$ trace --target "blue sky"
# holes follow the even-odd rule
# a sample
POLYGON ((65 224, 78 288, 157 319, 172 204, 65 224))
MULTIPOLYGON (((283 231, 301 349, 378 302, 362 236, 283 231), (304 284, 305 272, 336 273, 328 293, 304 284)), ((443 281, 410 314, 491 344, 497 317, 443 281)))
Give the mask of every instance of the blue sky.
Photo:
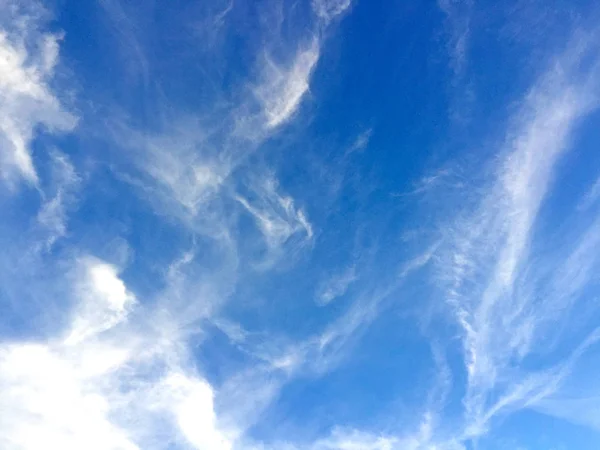
POLYGON ((551 0, 479 1, 473 0, 401 1, 331 0, 282 1, 0 0, 0 448, 8 450, 502 450, 600 449, 600 96, 600 9, 597 2, 551 0))

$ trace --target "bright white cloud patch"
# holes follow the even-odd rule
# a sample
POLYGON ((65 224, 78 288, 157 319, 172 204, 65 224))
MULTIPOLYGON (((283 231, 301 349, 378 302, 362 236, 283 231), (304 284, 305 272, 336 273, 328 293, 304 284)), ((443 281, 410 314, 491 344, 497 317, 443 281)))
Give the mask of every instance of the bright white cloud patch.
POLYGON ((157 395, 174 416, 178 426, 185 437, 193 447, 199 450, 228 450, 232 448, 232 443, 216 428, 216 418, 214 410, 214 394, 210 385, 203 380, 189 377, 181 373, 173 373, 168 375, 162 383, 157 386, 157 395))
MULTIPOLYGON (((0 420, 0 444, 3 448, 13 450, 40 450, 50 448, 59 448, 67 450, 85 448, 97 450, 134 450, 139 448, 127 438, 126 433, 112 424, 108 416, 111 408, 111 401, 102 391, 102 382, 110 373, 103 370, 93 376, 86 375, 86 367, 79 364, 72 354, 65 353, 63 348, 38 344, 2 345, 0 349, 0 409, 2 413, 0 420)), ((95 355, 85 356, 102 358, 102 352, 95 355)))
MULTIPOLYGON (((0 173, 5 180, 14 185, 21 177, 31 184, 37 184, 38 178, 31 154, 30 144, 40 126, 50 131, 68 131, 74 127, 77 120, 72 114, 64 110, 50 86, 58 60, 60 36, 40 31, 41 22, 32 16, 23 16, 18 23, 11 23, 11 19, 19 9, 19 5, 5 2, 0 7, 0 13, 4 16, 0 24, 0 112, 0 173)), ((33 14, 44 14, 41 8, 33 7, 33 14)))
POLYGON ((161 343, 160 333, 139 334, 130 327, 124 326, 124 319, 135 298, 119 277, 115 266, 90 257, 78 260, 73 287, 73 296, 76 304, 66 339, 55 338, 45 343, 9 343, 0 345, 0 445, 9 450, 34 450, 48 448, 114 450, 136 450, 142 448, 161 448, 161 434, 166 427, 155 422, 172 423, 175 431, 195 449, 229 449, 232 445, 217 427, 212 388, 206 381, 186 374, 176 361, 175 352, 164 353, 165 344, 161 343), (148 374, 148 367, 156 368, 148 374))
POLYGON ((111 415, 117 405, 113 402, 120 397, 118 381, 114 378, 115 374, 130 357, 131 342, 115 342, 110 337, 101 335, 124 318, 128 305, 135 300, 118 276, 115 267, 99 260, 88 258, 79 261, 74 273, 75 279, 73 287, 74 317, 67 329, 67 339, 54 338, 47 342, 3 343, 0 347, 0 446, 12 450, 34 450, 48 448, 78 449, 83 447, 100 450, 134 450, 138 448, 123 429, 114 423, 111 415))
POLYGON ((76 343, 94 335, 110 329, 124 320, 129 310, 135 301, 135 297, 127 289, 123 281, 119 278, 117 270, 114 266, 92 258, 85 258, 80 262, 80 266, 77 270, 76 297, 79 304, 76 308, 75 317, 70 335, 67 339, 67 343, 76 343))

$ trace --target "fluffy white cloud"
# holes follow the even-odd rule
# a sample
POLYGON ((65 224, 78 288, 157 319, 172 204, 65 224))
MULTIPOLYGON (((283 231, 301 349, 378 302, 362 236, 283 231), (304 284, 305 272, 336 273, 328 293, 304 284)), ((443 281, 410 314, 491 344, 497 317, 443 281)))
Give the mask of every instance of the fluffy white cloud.
POLYGON ((156 388, 156 395, 160 406, 167 409, 174 417, 179 429, 188 442, 197 450, 228 450, 232 448, 232 444, 226 436, 217 427, 217 420, 214 409, 214 394, 211 386, 204 380, 187 375, 182 372, 171 372, 156 388))
MULTIPOLYGON (((60 347, 40 344, 15 344, 0 346, 0 447, 9 450, 39 450, 51 448, 70 450, 85 448, 97 450, 137 450, 137 446, 129 440, 125 432, 114 425, 109 418, 111 401, 102 390, 103 378, 111 375, 106 366, 92 377, 74 355, 65 353, 60 347)), ((96 355, 87 354, 87 360, 97 365, 104 355, 100 352, 96 355)))

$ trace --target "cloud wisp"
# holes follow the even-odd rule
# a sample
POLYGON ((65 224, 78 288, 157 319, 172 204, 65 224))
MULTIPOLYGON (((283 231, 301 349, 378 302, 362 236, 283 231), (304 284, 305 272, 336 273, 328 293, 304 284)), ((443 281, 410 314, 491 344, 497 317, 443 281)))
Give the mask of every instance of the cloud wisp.
POLYGON ((46 11, 37 5, 30 8, 21 7, 11 2, 4 2, 0 7, 3 18, 0 24, 0 95, 2 99, 0 106, 0 169, 4 180, 14 186, 22 179, 34 186, 38 184, 38 176, 32 160, 30 145, 38 128, 42 126, 51 132, 71 131, 75 126, 78 120, 73 114, 65 110, 50 85, 58 63, 60 35, 40 31, 45 21, 46 11))

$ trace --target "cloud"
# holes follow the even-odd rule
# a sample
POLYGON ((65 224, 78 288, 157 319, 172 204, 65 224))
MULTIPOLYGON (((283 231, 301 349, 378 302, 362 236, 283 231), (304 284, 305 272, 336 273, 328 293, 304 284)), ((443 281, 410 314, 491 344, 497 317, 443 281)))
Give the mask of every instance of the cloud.
MULTIPOLYGON (((272 257, 295 245, 301 247, 314 238, 313 226, 296 199, 283 192, 274 176, 263 176, 243 159, 292 118, 309 89, 310 78, 319 58, 321 41, 312 35, 309 43, 278 63, 268 56, 262 82, 243 104, 215 112, 214 121, 174 114, 175 119, 165 118, 158 130, 134 130, 120 124, 110 129, 119 146, 129 149, 130 155, 114 157, 111 163, 134 161, 114 169, 117 179, 129 181, 163 215, 147 217, 163 226, 164 216, 177 216, 185 226, 177 229, 177 239, 189 236, 193 247, 166 268, 152 260, 151 280, 132 277, 136 292, 126 283, 122 268, 73 245, 43 253, 29 269, 34 276, 51 273, 48 293, 34 288, 35 300, 42 303, 48 298, 61 309, 60 319, 35 340, 2 341, 0 350, 0 448, 30 450, 46 448, 116 450, 159 449, 172 444, 201 449, 231 449, 270 404, 289 375, 288 364, 271 365, 264 363, 239 372, 224 373, 222 382, 212 384, 196 366, 195 351, 203 345, 206 321, 221 311, 237 288, 238 256, 235 222, 243 212, 255 223, 272 257), (253 109, 250 122, 262 129, 254 141, 251 134, 236 135, 235 125, 242 111, 251 110, 258 98, 260 105, 259 119, 253 109), (248 176, 238 183, 230 178, 235 169, 248 176)), ((2 133, 2 173, 23 177, 42 191, 42 206, 33 219, 44 232, 48 249, 68 232, 68 213, 81 180, 73 161, 58 149, 50 153, 50 181, 37 174, 29 147, 40 125, 54 131, 70 131, 76 124, 75 116, 65 111, 51 85, 58 66, 60 36, 39 31, 45 22, 30 15, 13 20, 25 25, 0 34, 0 93, 10 101, 0 107, 2 133)), ((144 73, 148 73, 142 52, 118 1, 103 1, 107 13, 123 22, 117 31, 125 37, 144 73)), ((78 244, 105 248, 106 244, 87 234, 78 244)), ((327 9, 329 15, 341 13, 337 7, 327 9)), ((106 179, 97 177, 100 192, 106 179)))
MULTIPOLYGON (((398 447, 398 440, 393 437, 378 436, 356 430, 346 430, 338 429, 333 432, 331 437, 316 442, 311 448, 314 450, 366 450, 391 450, 398 447)), ((408 450, 416 448, 417 447, 401 447, 408 450)))
POLYGON ((0 106, 0 175, 13 187, 21 178, 33 185, 38 185, 38 176, 32 159, 30 146, 40 125, 50 132, 64 132, 72 130, 77 122, 77 118, 72 114, 64 110, 50 86, 58 61, 60 35, 40 31, 45 24, 43 18, 45 13, 38 3, 33 3, 28 15, 19 15, 20 7, 9 2, 0 7, 0 12, 5 18, 0 24, 0 96, 3 100, 0 106))
MULTIPOLYGON (((441 278, 446 289, 446 298, 464 332, 465 363, 468 376, 467 392, 464 400, 467 418, 473 424, 470 437, 485 433, 488 421, 499 412, 526 406, 530 400, 551 393, 543 386, 555 386, 554 367, 520 377, 515 375, 524 359, 541 345, 541 330, 551 320, 559 320, 552 312, 570 308, 568 283, 561 283, 557 291, 538 296, 543 284, 535 274, 536 270, 547 270, 535 264, 535 251, 541 243, 537 239, 536 226, 540 212, 552 187, 552 181, 561 157, 569 150, 572 134, 582 119, 597 107, 598 86, 596 81, 598 73, 597 48, 584 39, 570 46, 566 53, 555 60, 546 74, 542 76, 527 94, 519 112, 512 118, 492 176, 494 181, 479 188, 483 195, 475 208, 454 217, 444 231, 442 258, 438 261, 441 278), (586 58, 593 58, 593 64, 584 63, 586 58)), ((574 280, 567 273, 575 269, 582 277, 573 287, 587 283, 588 275, 574 268, 584 260, 592 261, 576 250, 572 259, 561 266, 562 258, 552 259, 552 270, 565 274, 567 280, 574 280)), ((584 253, 589 255, 597 245, 596 241, 587 240, 584 253)))
POLYGON ((586 426, 596 430, 600 430, 600 409, 598 405, 600 404, 600 396, 596 395, 590 396, 585 396, 570 398, 562 398, 558 396, 554 398, 547 398, 537 404, 535 409, 545 414, 570 421, 570 422, 586 426))
POLYGON ((49 194, 44 193, 45 199, 37 215, 38 224, 48 233, 45 243, 47 249, 51 248, 55 241, 67 235, 67 214, 68 210, 74 201, 74 193, 81 181, 69 159, 66 155, 56 151, 50 153, 52 165, 52 186, 50 194, 51 198, 46 197, 49 194))
POLYGON ((227 450, 232 448, 232 444, 225 435, 218 430, 214 408, 214 393, 211 386, 205 381, 199 378, 192 377, 180 372, 171 372, 160 383, 156 385, 151 396, 158 404, 153 407, 159 406, 165 408, 174 416, 178 426, 188 442, 197 450, 227 450))
POLYGON ((85 259, 79 261, 76 268, 77 280, 73 299, 78 302, 67 338, 63 340, 55 338, 47 342, 35 342, 1 343, 0 348, 0 408, 3 412, 0 422, 0 443, 3 448, 35 450, 51 447, 68 449, 87 448, 95 449, 134 450, 138 448, 123 429, 113 423, 111 413, 118 390, 112 375, 131 357, 129 343, 115 342, 100 335, 124 319, 127 307, 134 299, 117 275, 115 268, 99 260, 85 259))
POLYGON ((215 410, 213 388, 187 364, 186 351, 177 340, 163 341, 162 329, 171 325, 164 317, 151 310, 144 311, 152 319, 149 324, 139 320, 129 321, 135 307, 143 308, 122 280, 116 267, 102 260, 88 256, 76 259, 70 279, 70 292, 74 305, 64 330, 55 330, 56 335, 45 341, 4 343, 0 344, 0 408, 3 412, 0 422, 0 446, 7 449, 33 450, 46 448, 116 450, 137 450, 141 448, 163 448, 165 441, 186 441, 195 449, 230 449, 233 445, 220 429, 215 410))
POLYGON ((449 35, 448 50, 450 57, 450 66, 454 73, 455 81, 463 76, 467 63, 471 30, 471 19, 473 4, 473 0, 438 0, 438 6, 446 16, 446 27, 449 35))
MULTIPOLYGON (((241 95, 195 113, 164 113, 175 105, 163 105, 161 122, 152 129, 122 127, 111 137, 130 152, 125 156, 111 154, 112 170, 156 209, 154 215, 134 205, 115 220, 135 244, 128 268, 94 256, 84 245, 104 248, 95 235, 77 241, 82 249, 70 244, 42 254, 29 270, 59 287, 47 294, 36 288, 39 302, 64 294, 63 311, 52 332, 33 340, 7 340, 0 345, 0 448, 31 450, 45 448, 138 449, 189 448, 202 449, 407 450, 466 450, 488 431, 496 417, 529 407, 556 415, 561 391, 577 362, 599 340, 594 317, 573 308, 581 303, 600 262, 600 221, 593 215, 597 194, 592 186, 580 209, 585 219, 550 243, 539 227, 553 188, 553 180, 580 121, 597 108, 599 61, 594 39, 578 41, 550 67, 526 95, 506 130, 480 185, 459 184, 459 202, 427 211, 428 218, 440 214, 439 234, 411 259, 397 245, 402 219, 390 234, 367 236, 389 248, 373 250, 370 261, 355 258, 334 268, 321 265, 322 252, 307 256, 296 272, 287 271, 297 250, 317 246, 339 258, 336 247, 356 237, 353 219, 349 236, 333 230, 339 241, 320 231, 332 222, 306 206, 291 178, 280 181, 261 165, 272 157, 261 149, 277 143, 276 133, 294 118, 307 95, 322 50, 324 28, 350 8, 352 1, 313 1, 309 40, 282 58, 269 53, 258 83, 242 80, 241 95), (303 383, 317 383, 337 369, 337 380, 362 376, 340 367, 366 332, 405 313, 417 313, 417 328, 437 328, 413 348, 433 350, 418 357, 434 366, 425 378, 412 373, 419 364, 403 364, 406 374, 433 385, 411 408, 409 433, 399 429, 398 398, 389 398, 391 425, 381 426, 365 412, 361 423, 331 424, 301 424, 303 435, 286 434, 287 443, 270 442, 273 424, 296 417, 260 422, 276 403, 303 383), (281 313, 292 316, 289 329, 279 330, 281 313), (274 300, 280 291, 293 298, 286 306, 274 300), (443 302, 451 317, 433 317, 443 302), (329 308, 315 309, 311 297, 322 306, 344 297, 329 308), (456 352, 456 323, 462 340, 456 352), (129 229, 129 225, 141 222, 148 227, 129 229)), ((81 181, 72 160, 59 151, 50 152, 50 183, 35 169, 29 146, 35 133, 31 131, 24 148, 30 164, 13 168, 42 191, 42 205, 32 218, 43 231, 48 248, 68 233, 68 214, 81 181)), ((458 171, 445 169, 421 180, 410 195, 433 196, 446 189, 458 171)), ((123 19, 121 33, 147 74, 143 52, 118 1, 103 1, 114 17, 123 19)), ((26 51, 11 71, 24 74, 46 52, 6 38, 8 56, 26 51)), ((30 84, 57 102, 59 96, 49 88, 57 63, 56 53, 48 52, 48 70, 30 84)), ((457 24, 456 71, 464 70, 469 21, 457 24)), ((382 213, 389 196, 370 196, 361 213, 382 213)), ((361 133, 348 152, 367 147, 372 130, 361 133)), ((114 178, 98 176, 97 196, 114 178)), ((357 408, 351 395, 343 396, 344 405, 357 408)), ((55 106, 53 117, 65 114, 59 104, 46 101, 55 106)), ((44 121, 27 119, 32 131, 44 121)), ((455 4, 440 2, 451 16, 455 4)), ((316 389, 318 403, 329 400, 316 389)), ((572 404, 588 408, 588 402, 580 399, 572 404)), ((579 422, 572 411, 562 414, 579 422)), ((354 198, 342 207, 355 208, 354 198)), ((231 1, 222 12, 233 11, 231 1)), ((380 339, 391 345, 387 334, 380 339)))
POLYGON ((292 197, 278 194, 278 184, 272 176, 267 175, 250 181, 247 198, 237 194, 235 198, 253 217, 264 238, 268 248, 275 250, 282 246, 295 234, 302 234, 304 239, 309 240, 313 237, 313 230, 303 210, 296 208, 292 197))
POLYGON ((266 55, 263 75, 264 81, 253 91, 261 104, 267 129, 274 128, 287 122, 296 111, 302 99, 309 89, 310 77, 318 61, 320 52, 318 39, 314 38, 309 44, 299 48, 290 64, 278 64, 266 55))
MULTIPOLYGON (((80 367, 73 361, 48 345, 32 344, 21 344, 9 345, 3 344, 0 350, 0 388, 1 392, 0 408, 3 412, 0 422, 0 442, 5 449, 40 450, 46 448, 61 448, 66 450, 84 448, 103 450, 133 450, 139 448, 129 440, 125 432, 112 424, 108 416, 111 405, 109 400, 93 386, 94 382, 100 384, 103 373, 97 373, 95 377, 85 377, 86 366, 80 367)), ((97 353, 94 358, 112 355, 97 353)))
POLYGON ((356 272, 354 267, 350 267, 338 274, 333 276, 322 283, 317 291, 317 296, 316 300, 319 305, 323 306, 328 304, 335 299, 344 295, 351 284, 357 280, 356 272))
POLYGON ((372 136, 373 132, 373 128, 368 128, 362 132, 356 137, 354 141, 348 148, 344 154, 349 155, 355 152, 359 152, 365 150, 368 146, 372 136))
POLYGON ((128 291, 123 281, 119 278, 116 267, 94 258, 85 258, 80 261, 76 270, 78 279, 76 287, 77 297, 80 302, 76 310, 72 328, 66 340, 68 344, 80 342, 90 337, 107 330, 117 325, 125 319, 129 310, 135 304, 135 296, 128 291))
POLYGON ((352 0, 312 0, 312 7, 314 12, 320 20, 327 24, 340 15, 346 11, 352 4, 352 0))
POLYGON ((595 205, 600 198, 600 176, 586 193, 580 202, 577 207, 580 211, 584 211, 589 209, 595 205))
POLYGON ((136 28, 134 23, 120 0, 99 0, 98 3, 106 15, 110 24, 110 28, 114 31, 115 39, 118 39, 119 50, 122 54, 121 57, 129 74, 140 77, 142 82, 148 86, 150 78, 150 65, 136 32, 136 28))

